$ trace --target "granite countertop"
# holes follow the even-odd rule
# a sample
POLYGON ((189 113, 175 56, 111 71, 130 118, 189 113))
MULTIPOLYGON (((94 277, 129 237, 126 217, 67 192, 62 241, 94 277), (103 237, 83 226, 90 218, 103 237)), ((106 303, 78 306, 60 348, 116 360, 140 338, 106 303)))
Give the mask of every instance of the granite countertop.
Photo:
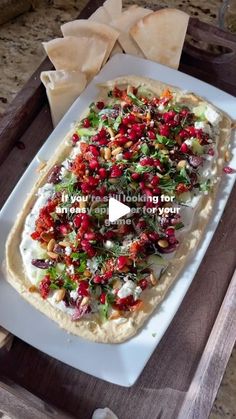
MULTIPOLYGON (((8 105, 30 76, 40 64, 45 56, 41 43, 61 35, 60 30, 60 25, 65 22, 76 18, 88 0, 38 0, 35 4, 34 9, 1 26, 0 27, 0 72, 1 76, 0 85, 0 115, 5 111, 8 105)), ((227 368, 211 413, 210 419, 220 419, 228 417, 231 418, 236 417, 235 395, 236 389, 236 350, 234 349, 227 368)), ((164 6, 175 7, 187 12, 193 16, 199 17, 203 21, 217 25, 218 21, 218 11, 222 1, 220 0, 181 0, 160 0, 157 6, 164 6)), ((152 8, 157 4, 156 0, 136 0, 135 2, 140 5, 152 8)), ((134 3, 132 0, 123 0, 125 6, 129 5, 134 3)))

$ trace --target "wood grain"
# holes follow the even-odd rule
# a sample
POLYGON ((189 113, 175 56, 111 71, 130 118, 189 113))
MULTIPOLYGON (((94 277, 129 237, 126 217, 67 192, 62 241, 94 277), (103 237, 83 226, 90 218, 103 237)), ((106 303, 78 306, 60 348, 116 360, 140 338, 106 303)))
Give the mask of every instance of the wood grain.
POLYGON ((188 419, 209 418, 211 407, 213 404, 228 361, 230 353, 233 349, 235 343, 236 329, 236 270, 232 279, 214 325, 203 354, 182 406, 178 418, 188 419))
MULTIPOLYGON (((195 414, 197 418, 205 419, 205 413, 209 411, 216 389, 219 385, 222 374, 232 348, 232 343, 235 339, 234 330, 229 338, 228 318, 225 312, 225 307, 231 306, 231 287, 226 295, 235 267, 236 220, 235 213, 232 209, 236 207, 236 189, 233 190, 218 228, 194 280, 169 328, 152 356, 136 384, 130 388, 119 387, 94 378, 54 359, 16 338, 10 353, 0 353, 0 373, 49 403, 79 419, 90 419, 95 408, 108 406, 118 415, 119 419, 155 419, 159 418, 176 419, 180 413, 182 406, 187 406, 187 411, 195 414), (215 333, 215 321, 221 317, 221 333, 215 333), (191 395, 193 382, 197 383, 198 394, 191 395), (204 385, 209 395, 207 399, 199 385, 204 385), (212 368, 216 359, 220 366, 219 371, 216 366, 212 374, 212 368), (199 372, 203 372, 206 381, 201 382, 199 372), (208 352, 214 343, 216 350, 208 352), (221 305, 223 308, 218 315, 221 305)), ((28 122, 21 129, 21 119, 16 119, 16 124, 14 128, 12 113, 8 127, 12 129, 8 146, 0 144, 0 153, 4 161, 0 167, 0 207, 4 202, 29 163, 45 140, 52 129, 49 112, 41 91, 39 95, 41 103, 38 109, 36 101, 33 114, 28 114, 28 122), (19 140, 25 145, 24 149, 13 146, 19 140)), ((182 55, 181 69, 203 80, 207 79, 216 86, 222 87, 229 92, 235 92, 236 81, 209 70, 209 66, 197 56, 193 57, 188 49, 182 55)), ((103 2, 96 0, 89 3, 81 16, 85 18, 103 2)), ((229 62, 227 66, 220 64, 222 71, 227 74, 229 62)), ((201 34, 199 23, 195 21, 195 29, 201 34)), ((4 144, 6 140, 6 130, 4 136, 4 144)), ((110 367, 104 363, 104 369, 110 367)), ((22 112, 19 105, 18 112, 22 112)), ((22 98, 23 108, 25 102, 22 98)))
POLYGON ((5 413, 11 418, 22 419, 20 418, 29 419, 47 419, 51 418, 64 419, 71 419, 71 417, 65 413, 60 411, 52 406, 44 402, 38 398, 21 387, 13 383, 8 380, 2 381, 1 379, 0 384, 0 413, 5 413))

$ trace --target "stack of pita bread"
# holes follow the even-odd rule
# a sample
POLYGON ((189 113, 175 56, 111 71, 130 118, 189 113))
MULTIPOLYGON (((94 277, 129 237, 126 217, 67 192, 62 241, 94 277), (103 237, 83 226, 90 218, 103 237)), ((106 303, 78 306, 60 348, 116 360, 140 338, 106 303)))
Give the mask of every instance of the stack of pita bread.
POLYGON ((61 25, 62 37, 43 43, 46 52, 56 70, 41 72, 41 79, 46 89, 51 111, 54 126, 58 123, 71 105, 84 89, 89 81, 96 75, 111 56, 117 53, 125 53, 149 59, 176 69, 178 68, 189 19, 189 15, 177 9, 164 9, 154 12, 150 9, 133 5, 122 11, 122 0, 106 0, 104 4, 95 11, 88 20, 77 20, 61 25))

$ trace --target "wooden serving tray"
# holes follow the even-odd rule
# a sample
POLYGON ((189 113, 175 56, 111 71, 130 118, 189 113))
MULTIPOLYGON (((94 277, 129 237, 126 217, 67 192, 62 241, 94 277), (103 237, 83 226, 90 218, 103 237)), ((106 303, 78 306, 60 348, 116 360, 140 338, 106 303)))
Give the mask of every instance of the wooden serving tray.
MULTIPOLYGON (((168 329, 137 382, 132 388, 125 388, 104 382, 79 371, 52 358, 16 338, 11 351, 0 351, 0 407, 16 418, 49 417, 65 418, 70 416, 82 419, 90 419, 94 408, 109 406, 120 419, 165 419, 207 418, 209 414, 236 338, 236 278, 235 271, 236 219, 233 210, 236 206, 236 189, 233 190, 220 223, 207 252, 190 288, 187 293, 182 304, 168 329)), ((14 100, 0 122, 0 207, 2 205, 34 156, 52 131, 51 119, 45 93, 39 78, 40 71, 53 68, 47 58, 37 70, 14 100)), ((220 45, 229 52, 216 55, 197 48, 186 41, 181 59, 180 70, 212 84, 236 96, 236 36, 225 32, 191 17, 188 29, 188 35, 198 40, 215 45, 220 45)), ((98 7, 102 4, 102 0, 91 0, 81 14, 80 18, 86 18, 98 7)))

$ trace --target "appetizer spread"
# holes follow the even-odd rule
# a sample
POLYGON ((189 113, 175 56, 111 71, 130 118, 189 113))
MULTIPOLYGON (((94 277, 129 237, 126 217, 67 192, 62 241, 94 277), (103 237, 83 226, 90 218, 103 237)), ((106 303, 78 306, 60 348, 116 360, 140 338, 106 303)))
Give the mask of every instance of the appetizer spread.
POLYGON ((213 207, 217 186, 220 180, 231 131, 231 118, 204 100, 192 94, 153 80, 132 76, 126 76, 100 85, 100 94, 73 128, 42 172, 41 176, 26 203, 9 237, 7 244, 7 268, 10 282, 26 299, 68 331, 91 340, 114 343, 123 341, 135 334, 163 298, 201 239, 213 207), (130 213, 116 222, 109 222, 108 207, 111 196, 130 207, 130 213))

